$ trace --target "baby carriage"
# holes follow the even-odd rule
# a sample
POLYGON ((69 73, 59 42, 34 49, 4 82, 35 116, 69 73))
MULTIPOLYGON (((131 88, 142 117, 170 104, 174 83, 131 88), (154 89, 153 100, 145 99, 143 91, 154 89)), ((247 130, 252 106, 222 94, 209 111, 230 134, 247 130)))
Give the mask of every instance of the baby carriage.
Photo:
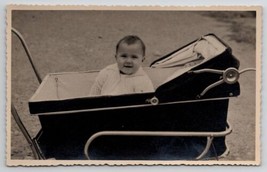
POLYGON ((42 81, 32 62, 31 57, 26 44, 19 32, 13 29, 13 33, 20 37, 38 79, 41 84, 29 101, 29 109, 31 114, 39 117, 41 128, 35 138, 30 138, 19 118, 15 108, 12 104, 12 113, 27 139, 31 145, 36 158, 41 159, 47 159, 52 158, 65 160, 70 159, 74 160, 89 159, 120 160, 181 160, 218 159, 227 154, 228 150, 225 141, 226 136, 233 130, 227 120, 229 98, 239 96, 240 90, 238 81, 240 74, 253 69, 246 69, 239 71, 239 61, 232 55, 231 48, 227 45, 214 34, 208 34, 156 60, 148 67, 144 68, 154 84, 155 92, 109 96, 89 96, 89 90, 98 72, 94 71, 58 73, 48 74, 42 81))

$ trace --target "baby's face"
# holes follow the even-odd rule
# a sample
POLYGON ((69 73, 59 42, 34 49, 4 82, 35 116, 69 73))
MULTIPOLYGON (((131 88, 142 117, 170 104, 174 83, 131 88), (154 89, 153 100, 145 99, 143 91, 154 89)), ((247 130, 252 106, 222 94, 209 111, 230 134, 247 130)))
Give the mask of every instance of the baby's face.
POLYGON ((137 43, 132 44, 128 45, 127 43, 121 43, 118 48, 117 54, 116 55, 116 59, 118 66, 119 70, 124 74, 130 75, 135 73, 138 70, 142 63, 143 58, 144 58, 141 44, 137 42, 137 43))

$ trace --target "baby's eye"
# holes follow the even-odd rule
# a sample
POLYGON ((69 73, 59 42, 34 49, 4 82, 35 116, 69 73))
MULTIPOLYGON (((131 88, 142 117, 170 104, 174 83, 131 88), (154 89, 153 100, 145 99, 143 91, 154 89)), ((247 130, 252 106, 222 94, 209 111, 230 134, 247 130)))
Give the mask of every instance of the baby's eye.
POLYGON ((137 59, 139 57, 134 55, 132 57, 133 59, 137 59))
POLYGON ((128 56, 125 54, 120 55, 121 57, 126 58, 128 56))

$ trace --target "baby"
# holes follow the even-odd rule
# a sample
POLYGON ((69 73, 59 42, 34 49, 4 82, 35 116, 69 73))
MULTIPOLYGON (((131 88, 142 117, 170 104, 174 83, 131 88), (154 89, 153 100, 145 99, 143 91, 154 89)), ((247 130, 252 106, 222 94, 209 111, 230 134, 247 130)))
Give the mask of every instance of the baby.
POLYGON ((130 35, 121 39, 117 44, 116 49, 116 53, 115 58, 117 63, 108 66, 100 71, 94 83, 91 88, 90 95, 110 95, 129 94, 134 93, 153 92, 154 88, 152 83, 150 79, 144 71, 141 65, 144 59, 145 55, 145 46, 142 40, 138 36, 130 35))

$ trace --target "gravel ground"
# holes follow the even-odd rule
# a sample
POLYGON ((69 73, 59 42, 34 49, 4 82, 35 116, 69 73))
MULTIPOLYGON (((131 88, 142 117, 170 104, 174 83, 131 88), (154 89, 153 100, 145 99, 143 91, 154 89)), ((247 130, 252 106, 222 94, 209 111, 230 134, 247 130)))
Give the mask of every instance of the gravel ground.
MULTIPOLYGON (((255 67, 255 41, 249 37, 247 41, 238 38, 242 38, 241 32, 244 35, 255 35, 256 22, 254 16, 247 16, 233 15, 224 20, 214 17, 210 12, 178 12, 160 11, 154 12, 136 11, 132 12, 112 11, 14 11, 12 19, 12 26, 17 29, 24 35, 37 67, 40 72, 42 78, 48 73, 72 71, 82 71, 96 69, 100 69, 114 62, 114 52, 117 41, 122 37, 128 34, 135 34, 140 36, 144 41, 147 47, 147 55, 144 64, 146 66, 150 64, 153 60, 178 48, 207 33, 214 33, 228 44, 233 49, 233 55, 239 59, 241 64, 240 69, 248 67, 255 67), (234 23, 241 27, 238 31, 235 25, 233 29, 234 23)), ((243 74, 240 79, 241 93, 239 97, 231 99, 228 115, 228 119, 233 127, 233 131, 227 138, 227 143, 231 152, 224 160, 255 160, 255 72, 243 74)), ((12 39, 12 74, 11 78, 12 88, 12 100, 19 113, 24 124, 32 137, 40 130, 40 124, 37 117, 30 116, 27 102, 34 93, 38 87, 38 83, 28 62, 25 54, 17 38, 13 34, 12 39)), ((26 141, 14 121, 11 116, 11 159, 32 159, 32 153, 26 141)))

